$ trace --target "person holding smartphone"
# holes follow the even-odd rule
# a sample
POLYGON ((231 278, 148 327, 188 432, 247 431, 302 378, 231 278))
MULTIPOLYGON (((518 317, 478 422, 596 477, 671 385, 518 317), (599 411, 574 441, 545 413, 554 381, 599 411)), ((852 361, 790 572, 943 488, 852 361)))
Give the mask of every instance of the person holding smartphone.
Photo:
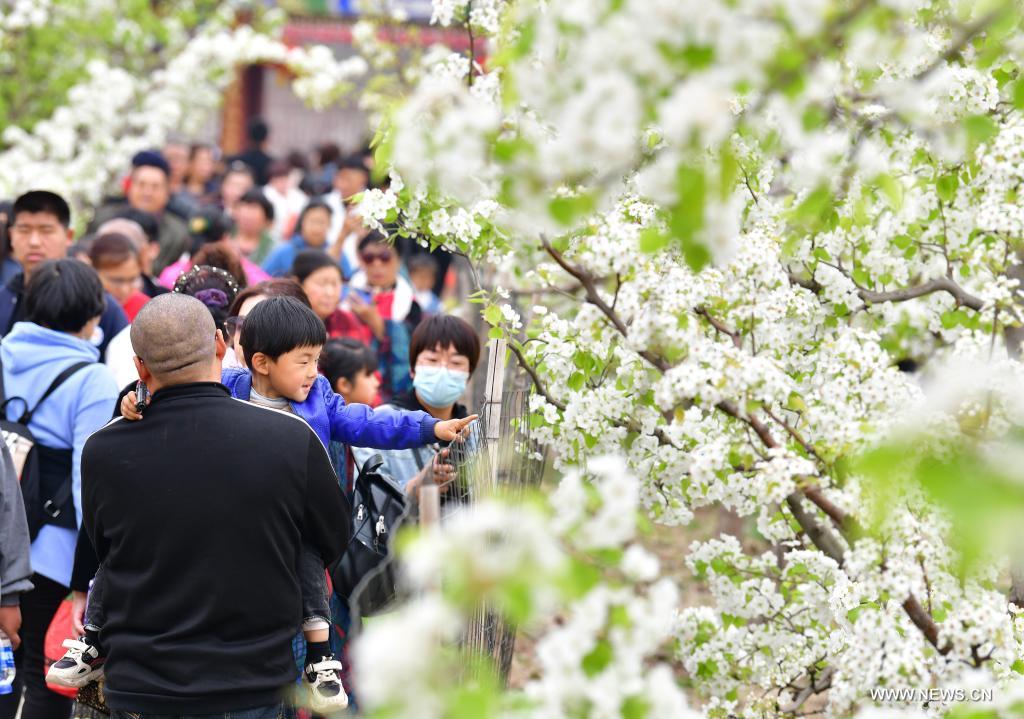
POLYGON ((413 386, 409 353, 410 337, 424 315, 415 298, 415 292, 409 281, 400 274, 401 260, 396 248, 379 232, 371 231, 359 242, 358 253, 361 269, 351 278, 345 299, 348 308, 375 333, 371 345, 378 355, 378 364, 381 377, 381 396, 386 400, 409 391, 413 386))
MULTIPOLYGON (((462 419, 471 415, 468 408, 462 403, 469 381, 478 364, 481 352, 480 341, 472 327, 465 321, 450 315, 436 315, 422 322, 413 333, 409 349, 410 372, 414 386, 392 398, 383 408, 424 411, 438 420, 462 419)), ((414 501, 418 500, 418 488, 426 481, 431 480, 440 486, 443 503, 458 501, 452 489, 458 470, 456 456, 473 451, 473 440, 470 434, 459 446, 449 442, 439 442, 432 446, 400 450, 373 450, 353 447, 355 462, 360 467, 371 455, 379 453, 384 460, 383 471, 394 478, 414 501)))

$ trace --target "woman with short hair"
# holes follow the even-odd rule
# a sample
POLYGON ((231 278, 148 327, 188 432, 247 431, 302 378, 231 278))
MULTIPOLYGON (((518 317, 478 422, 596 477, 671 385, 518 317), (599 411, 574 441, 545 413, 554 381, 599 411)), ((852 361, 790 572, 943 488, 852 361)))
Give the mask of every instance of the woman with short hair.
POLYGON ((35 438, 39 463, 39 492, 35 499, 25 496, 33 538, 31 549, 34 589, 21 596, 22 645, 16 655, 17 671, 15 692, 0 698, 0 717, 14 717, 23 684, 26 690, 23 716, 35 719, 67 719, 72 701, 49 690, 44 681, 44 638, 54 613, 69 591, 81 513, 81 452, 87 438, 109 420, 119 392, 111 373, 100 361, 99 351, 91 341, 105 307, 103 285, 93 268, 72 259, 49 260, 36 268, 26 290, 26 321, 17 322, 0 347, 6 420, 17 421, 32 409, 27 425, 35 438), (43 394, 63 376, 63 381, 44 399, 43 394))

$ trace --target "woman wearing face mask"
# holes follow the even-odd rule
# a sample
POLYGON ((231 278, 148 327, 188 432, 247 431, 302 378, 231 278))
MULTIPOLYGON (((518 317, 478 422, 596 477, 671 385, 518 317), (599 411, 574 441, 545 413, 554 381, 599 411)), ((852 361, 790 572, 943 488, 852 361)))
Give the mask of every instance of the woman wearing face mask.
MULTIPOLYGON (((472 327, 461 319, 448 315, 437 315, 423 321, 411 336, 409 352, 413 388, 394 396, 386 405, 399 409, 422 410, 439 419, 465 418, 470 415, 467 407, 458 401, 464 397, 469 380, 477 366, 481 349, 480 341, 472 327)), ((353 448, 356 464, 360 467, 370 456, 380 453, 384 460, 383 469, 404 487, 410 497, 418 501, 418 488, 430 472, 443 493, 455 477, 454 468, 446 462, 448 443, 440 443, 444 446, 438 454, 427 447, 404 450, 373 450, 353 448)))

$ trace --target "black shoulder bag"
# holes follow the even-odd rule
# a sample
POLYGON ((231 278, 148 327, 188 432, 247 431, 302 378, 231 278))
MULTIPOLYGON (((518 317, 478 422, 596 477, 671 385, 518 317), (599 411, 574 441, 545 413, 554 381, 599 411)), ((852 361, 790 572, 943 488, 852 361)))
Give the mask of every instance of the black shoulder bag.
POLYGON ((396 575, 392 553, 394 536, 409 512, 406 494, 398 484, 381 470, 383 459, 378 453, 368 459, 359 470, 353 486, 351 537, 345 553, 331 568, 331 576, 335 592, 348 603, 354 619, 378 614, 388 608, 398 597, 396 575))

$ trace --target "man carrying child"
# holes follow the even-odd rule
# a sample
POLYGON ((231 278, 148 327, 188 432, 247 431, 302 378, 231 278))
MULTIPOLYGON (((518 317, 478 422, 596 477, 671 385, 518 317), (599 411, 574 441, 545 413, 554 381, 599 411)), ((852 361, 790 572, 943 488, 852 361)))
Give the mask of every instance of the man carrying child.
POLYGON ((169 294, 154 299, 141 310, 130 332, 140 376, 153 394, 143 422, 115 421, 89 438, 82 457, 84 524, 102 565, 104 621, 98 638, 105 650, 106 698, 116 717, 223 713, 226 718, 271 719, 282 715, 284 692, 296 676, 290 648, 301 606, 299 560, 303 546, 313 548, 323 563, 335 560, 347 546, 349 508, 322 442, 300 417, 233 400, 220 381, 224 344, 204 304, 188 296, 169 294))
MULTIPOLYGON (((455 439, 476 416, 439 420, 422 411, 397 411, 375 412, 363 404, 348 404, 317 371, 317 361, 326 338, 325 326, 309 307, 290 297, 270 297, 257 304, 248 314, 236 344, 248 369, 225 369, 209 375, 207 381, 224 383, 211 386, 218 391, 228 390, 233 397, 271 410, 293 421, 304 421, 314 432, 323 452, 331 441, 383 449, 401 449, 455 439)), ((308 647, 304 671, 311 707, 320 712, 343 707, 348 703, 341 681, 342 666, 331 654, 329 643, 329 609, 324 568, 328 555, 307 540, 301 548, 297 576, 301 591, 302 627, 308 647)), ((66 686, 80 686, 100 675, 108 647, 105 611, 108 597, 115 591, 108 581, 105 565, 97 575, 86 618, 86 634, 81 641, 67 643, 70 651, 49 670, 48 681, 66 686)), ((230 449, 244 451, 250 442, 273 448, 278 436, 244 432, 226 427, 220 434, 235 441, 230 449)), ((129 396, 121 404, 122 415, 133 423, 114 423, 108 433, 129 424, 148 425, 152 409, 141 415, 129 396)), ((132 331, 140 376, 149 386, 153 363, 142 354, 147 344, 136 342, 138 319, 132 331)), ((339 535, 348 536, 348 512, 332 516, 339 535)), ((169 354, 176 345, 173 331, 161 336, 169 354)), ((274 503, 273 496, 247 498, 250 502, 274 503)), ((185 438, 178 447, 193 447, 185 438)), ((265 469, 272 474, 279 469, 265 469)))

